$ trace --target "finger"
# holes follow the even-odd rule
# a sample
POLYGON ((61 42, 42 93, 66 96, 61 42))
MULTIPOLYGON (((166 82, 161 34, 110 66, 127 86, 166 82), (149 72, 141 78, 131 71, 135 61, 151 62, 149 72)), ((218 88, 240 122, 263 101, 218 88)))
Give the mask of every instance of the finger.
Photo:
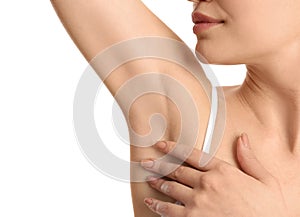
POLYGON ((184 203, 185 204, 191 199, 193 192, 193 191, 191 188, 177 182, 173 181, 168 181, 161 179, 157 179, 153 177, 149 177, 149 178, 148 182, 151 187, 176 200, 184 203))
POLYGON ((237 153, 237 157, 240 165, 243 171, 254 178, 260 181, 265 183, 270 181, 270 179, 273 179, 272 175, 266 170, 258 160, 254 154, 251 148, 248 137, 246 133, 242 133, 238 140, 237 153))
POLYGON ((146 160, 147 161, 142 161, 141 165, 146 169, 155 173, 160 174, 164 176, 166 176, 183 184, 187 185, 191 187, 195 187, 198 183, 198 181, 200 177, 204 172, 197 170, 193 168, 176 164, 162 161, 146 160))
POLYGON ((173 156, 179 159, 184 161, 190 165, 200 170, 201 170, 205 171, 210 170, 217 166, 219 163, 223 162, 223 161, 206 153, 201 151, 201 150, 195 148, 191 149, 191 147, 184 145, 180 144, 176 144, 176 142, 170 141, 160 141, 153 146, 157 148, 161 151, 165 153, 168 153, 173 156), (204 164, 200 161, 205 162, 209 162, 204 164))
POLYGON ((148 207, 150 210, 162 216, 177 217, 184 217, 185 215, 185 207, 183 206, 167 202, 160 201, 152 198, 145 198, 144 202, 148 207))

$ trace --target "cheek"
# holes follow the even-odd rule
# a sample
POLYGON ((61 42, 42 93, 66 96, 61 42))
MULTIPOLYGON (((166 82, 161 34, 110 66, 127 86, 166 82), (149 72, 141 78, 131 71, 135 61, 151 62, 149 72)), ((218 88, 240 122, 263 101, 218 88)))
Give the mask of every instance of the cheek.
POLYGON ((226 22, 222 29, 218 30, 199 40, 196 50, 200 53, 212 64, 238 64, 249 63, 262 56, 279 49, 291 40, 295 39, 296 35, 300 33, 300 16, 296 15, 300 12, 300 7, 289 3, 292 1, 267 0, 263 1, 259 0, 247 0, 241 2, 240 0, 219 0, 220 6, 224 11, 227 16, 226 22), (299 19, 296 23, 295 17, 299 19))
POLYGON ((297 39, 297 34, 299 37, 299 32, 298 30, 300 26, 295 22, 291 21, 294 19, 285 11, 277 11, 273 10, 272 14, 264 11, 259 11, 258 9, 256 16, 248 15, 249 19, 238 19, 236 22, 232 23, 232 26, 228 25, 228 34, 239 47, 244 50, 244 54, 247 58, 264 55, 275 52, 287 45, 289 43, 297 39))
POLYGON ((284 1, 281 1, 281 4, 275 1, 272 5, 267 1, 265 1, 255 7, 254 11, 249 9, 242 12, 240 10, 236 10, 228 20, 226 32, 224 34, 224 46, 236 55, 231 55, 236 61, 246 63, 251 60, 277 51, 293 41, 298 39, 300 31, 299 18, 298 14, 300 10, 298 11, 299 7, 297 5, 297 10, 294 9, 295 5, 288 4, 284 1))
POLYGON ((272 48, 278 44, 278 42, 282 40, 282 32, 279 27, 278 24, 267 19, 262 19, 258 16, 256 17, 251 15, 247 16, 246 15, 242 18, 236 20, 231 23, 228 23, 228 33, 229 41, 235 44, 237 48, 242 49, 244 54, 245 55, 250 54, 248 55, 258 54, 264 52, 268 52, 272 48))

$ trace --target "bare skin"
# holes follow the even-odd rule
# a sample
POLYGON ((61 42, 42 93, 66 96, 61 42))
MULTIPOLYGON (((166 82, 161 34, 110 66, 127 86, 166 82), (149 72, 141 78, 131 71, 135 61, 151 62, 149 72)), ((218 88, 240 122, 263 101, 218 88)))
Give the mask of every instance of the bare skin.
MULTIPOLYGON (((282 193, 281 187, 279 183, 260 163, 253 152, 247 135, 243 132, 237 142, 237 157, 241 170, 231 165, 227 162, 214 157, 205 165, 199 165, 199 159, 201 152, 195 148, 185 161, 189 166, 181 165, 166 176, 172 180, 165 180, 161 178, 154 177, 148 178, 149 185, 155 189, 182 202, 184 206, 158 200, 154 198, 146 198, 145 203, 152 211, 162 216, 179 217, 183 217, 187 216, 194 217, 237 217, 241 216, 246 217, 260 216, 267 217, 291 217, 282 193)), ((187 146, 180 146, 180 150, 173 153, 168 152, 174 148, 176 143, 169 141, 155 143, 156 148, 164 153, 168 153, 180 159, 185 159, 182 154, 187 146)), ((161 174, 165 170, 176 165, 168 162, 161 162, 148 160, 142 162, 143 167, 148 170, 161 174)))
MULTIPOLYGON (((237 136, 242 132, 247 132, 251 142, 253 151, 262 164, 280 183, 289 211, 295 216, 300 216, 300 208, 298 204, 300 197, 300 176, 298 172, 300 168, 300 75, 299 71, 300 49, 300 1, 292 0, 283 1, 279 0, 253 1, 228 0, 212 0, 195 3, 195 11, 200 11, 216 18, 224 19, 225 23, 222 27, 209 30, 197 35, 198 42, 196 49, 212 64, 247 64, 247 76, 242 86, 223 87, 227 105, 226 126, 222 142, 216 157, 238 167, 235 148, 237 136)), ((172 38, 180 41, 180 38, 176 35, 139 1, 135 0, 122 1, 118 0, 85 0, 51 0, 58 15, 77 46, 88 61, 104 49, 117 42, 139 36, 159 36, 172 38), (117 17, 122 15, 122 22, 116 22, 117 17)), ((201 119, 197 147, 201 150, 203 142, 209 114, 209 104, 202 87, 192 77, 188 72, 177 66, 164 61, 156 60, 139 60, 128 64, 115 71, 105 82, 113 96, 121 85, 142 70, 157 70, 163 73, 171 75, 181 81, 192 93, 195 100, 202 109, 198 112, 201 119)), ((144 133, 148 132, 149 126, 144 121, 154 112, 165 114, 167 118, 168 130, 162 139, 173 141, 178 137, 179 115, 174 106, 166 98, 154 95, 138 101, 133 105, 131 121, 137 132, 144 133)), ((147 183, 132 183, 132 194, 135 216, 149 217, 157 216, 146 207, 143 202, 145 197, 151 197, 163 200, 174 201, 149 187, 147 183)), ((138 161, 148 158, 162 156, 155 148, 137 148, 131 147, 131 161, 138 161)))

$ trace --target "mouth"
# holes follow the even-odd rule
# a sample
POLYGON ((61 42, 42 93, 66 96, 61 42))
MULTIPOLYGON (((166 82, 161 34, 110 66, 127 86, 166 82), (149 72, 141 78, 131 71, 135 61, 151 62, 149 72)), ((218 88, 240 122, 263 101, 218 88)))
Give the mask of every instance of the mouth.
POLYGON ((197 24, 200 23, 223 23, 226 21, 219 19, 213 18, 198 12, 194 12, 192 15, 192 19, 193 23, 197 24))
POLYGON ((210 28, 211 27, 222 24, 226 23, 225 22, 224 20, 220 19, 213 18, 198 12, 194 12, 192 15, 192 18, 193 22, 195 25, 193 29, 193 32, 196 34, 198 34, 210 28))

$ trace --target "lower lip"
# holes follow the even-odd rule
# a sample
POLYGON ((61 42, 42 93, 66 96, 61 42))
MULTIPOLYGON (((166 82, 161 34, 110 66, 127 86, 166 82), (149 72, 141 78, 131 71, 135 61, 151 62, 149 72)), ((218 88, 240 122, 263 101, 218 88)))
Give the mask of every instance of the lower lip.
POLYGON ((198 23, 196 24, 195 24, 193 28, 193 32, 196 34, 198 34, 214 26, 216 26, 224 23, 198 23))

